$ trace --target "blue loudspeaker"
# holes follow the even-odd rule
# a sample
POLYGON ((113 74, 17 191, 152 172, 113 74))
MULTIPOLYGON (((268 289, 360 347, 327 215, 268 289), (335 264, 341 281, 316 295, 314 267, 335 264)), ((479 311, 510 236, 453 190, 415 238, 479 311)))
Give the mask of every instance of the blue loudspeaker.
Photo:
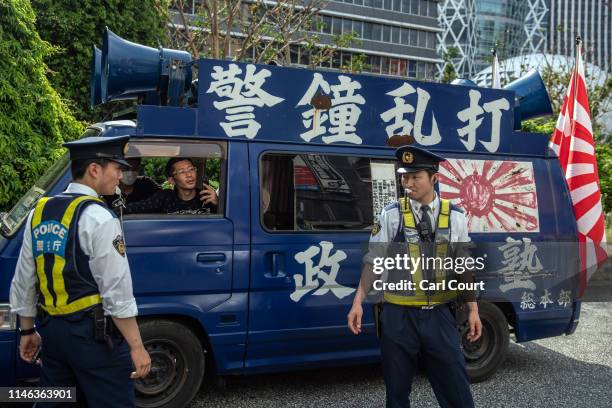
POLYGON ((102 102, 101 95, 101 78, 102 56, 102 51, 95 46, 93 46, 93 53, 91 63, 90 86, 90 107, 92 108, 102 102))
MULTIPOLYGON (((102 51, 95 46, 92 46, 91 72, 90 79, 90 106, 92 109, 96 106, 102 103, 101 81, 102 61, 102 51)), ((159 98, 156 90, 142 94, 143 102, 150 104, 159 104, 159 98)), ((113 100, 132 99, 138 95, 128 95, 126 96, 113 98, 113 100)))
POLYGON ((521 121, 532 118, 549 115, 553 114, 550 100, 543 81, 538 71, 534 69, 530 71, 524 76, 510 83, 503 88, 507 90, 515 91, 514 124, 514 129, 520 129, 521 125, 521 121))
POLYGON ((478 85, 474 82, 468 79, 462 78, 456 78, 450 83, 453 85, 460 85, 465 86, 478 87, 478 85))
MULTIPOLYGON (((191 85, 191 55, 183 51, 162 48, 158 49, 138 44, 122 39, 107 28, 104 37, 101 62, 101 83, 100 88, 101 102, 105 103, 114 100, 133 98, 155 91, 165 95, 169 94, 170 88, 181 88, 172 92, 182 94, 191 85), (170 75, 172 71, 178 70, 184 70, 184 75, 170 75), (178 68, 175 62, 179 61, 178 68)), ((95 96, 92 92, 92 102, 95 96)), ((92 79, 94 75, 92 70, 92 79)))

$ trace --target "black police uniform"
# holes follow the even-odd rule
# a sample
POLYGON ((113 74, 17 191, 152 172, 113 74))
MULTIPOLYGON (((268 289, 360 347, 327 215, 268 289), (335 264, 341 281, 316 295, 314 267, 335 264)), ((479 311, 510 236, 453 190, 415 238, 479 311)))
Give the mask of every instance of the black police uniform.
MULTIPOLYGON (((126 318, 137 315, 137 308, 132 291, 130 272, 125 253, 123 237, 119 221, 91 187, 73 181, 64 192, 56 196, 41 198, 28 218, 24 234, 24 241, 11 287, 11 306, 19 315, 33 317, 38 307, 38 330, 42 338, 41 367, 41 387, 76 386, 90 407, 134 407, 133 381, 129 378, 133 368, 128 345, 117 329, 113 328, 111 316, 126 318)), ((111 160, 129 168, 124 156, 128 137, 93 137, 66 143, 72 160, 97 158, 111 160)), ((60 403, 46 402, 37 405, 47 407, 64 405, 60 403)))
MULTIPOLYGON (((416 291, 385 291, 383 307, 380 315, 381 351, 387 398, 386 407, 391 408, 409 407, 412 382, 419 365, 423 367, 441 407, 473 407, 473 401, 457 328, 449 304, 459 296, 466 296, 465 300, 474 301, 473 293, 461 294, 451 291, 416 291)), ((450 241, 467 240, 467 223, 462 211, 446 200, 441 200, 437 196, 427 208, 414 201, 403 199, 390 205, 383 211, 369 242, 393 242, 393 246, 409 253, 413 257, 447 254, 450 241), (425 246, 422 241, 431 239, 432 244, 425 246), (423 237, 423 230, 429 230, 429 237, 423 237), (438 213, 438 217, 432 216, 432 210, 438 213)), ((438 170, 439 163, 443 158, 428 151, 414 146, 402 146, 395 151, 400 164, 398 173, 402 174, 425 170, 438 170)), ((419 280, 449 279, 443 272, 418 268, 414 274, 394 275, 395 271, 388 271, 387 282, 404 277, 418 285, 419 280)))

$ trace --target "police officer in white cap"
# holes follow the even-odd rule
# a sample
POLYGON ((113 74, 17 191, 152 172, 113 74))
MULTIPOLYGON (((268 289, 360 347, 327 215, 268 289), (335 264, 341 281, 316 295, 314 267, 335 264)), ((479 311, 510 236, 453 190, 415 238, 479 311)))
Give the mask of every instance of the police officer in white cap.
MULTIPOLYGON (((30 363, 41 345, 41 387, 76 387, 85 398, 88 407, 134 407, 133 379, 147 376, 150 369, 151 360, 143 344, 135 317, 138 312, 132 289, 132 283, 120 221, 98 196, 113 194, 122 176, 122 167, 130 167, 124 158, 128 137, 91 137, 64 144, 70 152, 73 181, 64 192, 55 197, 42 197, 28 217, 25 227, 23 244, 10 290, 10 306, 20 317, 20 338, 19 351, 22 359, 30 363), (34 327, 34 317, 38 317, 40 327, 34 327)), ((58 406, 53 403, 43 403, 38 406, 58 406)))
MULTIPOLYGON (((412 383, 420 361, 431 384, 441 407, 474 407, 457 328, 450 306, 459 297, 463 297, 469 309, 468 322, 469 326, 468 341, 475 341, 480 337, 482 328, 474 293, 442 289, 436 290, 422 289, 421 281, 433 282, 450 279, 454 273, 438 268, 417 266, 415 270, 386 270, 387 282, 411 281, 414 285, 412 290, 384 290, 382 308, 379 319, 382 360, 386 389, 386 408, 409 408, 412 383)), ((361 281, 348 316, 348 328, 355 334, 361 333, 362 303, 380 276, 373 273, 374 258, 390 256, 391 246, 415 259, 424 256, 444 256, 452 253, 454 243, 469 242, 466 217, 461 210, 437 195, 434 188, 438 180, 439 163, 443 158, 426 150, 413 146, 402 146, 396 150, 402 185, 406 193, 404 197, 384 209, 372 231, 369 253, 365 256, 361 281)))

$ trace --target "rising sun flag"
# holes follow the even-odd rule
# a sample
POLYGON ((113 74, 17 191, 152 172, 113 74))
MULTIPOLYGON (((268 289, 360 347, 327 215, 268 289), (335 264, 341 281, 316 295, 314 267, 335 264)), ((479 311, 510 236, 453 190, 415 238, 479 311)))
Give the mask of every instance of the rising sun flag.
POLYGON ((579 297, 583 295, 588 280, 596 270, 607 258, 605 227, 595 149, 585 78, 585 73, 581 53, 581 41, 577 38, 576 45, 576 63, 557 123, 550 142, 550 146, 557 154, 567 182, 573 205, 573 211, 577 222, 581 264, 579 297))

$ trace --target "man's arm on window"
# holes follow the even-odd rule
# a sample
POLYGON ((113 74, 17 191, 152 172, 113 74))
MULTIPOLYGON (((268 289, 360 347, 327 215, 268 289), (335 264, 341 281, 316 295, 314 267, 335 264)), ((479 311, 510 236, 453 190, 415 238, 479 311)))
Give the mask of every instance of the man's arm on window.
POLYGON ((165 194, 164 190, 160 190, 147 199, 132 203, 126 205, 123 211, 124 214, 145 213, 157 213, 161 212, 164 207, 165 198, 165 194))

